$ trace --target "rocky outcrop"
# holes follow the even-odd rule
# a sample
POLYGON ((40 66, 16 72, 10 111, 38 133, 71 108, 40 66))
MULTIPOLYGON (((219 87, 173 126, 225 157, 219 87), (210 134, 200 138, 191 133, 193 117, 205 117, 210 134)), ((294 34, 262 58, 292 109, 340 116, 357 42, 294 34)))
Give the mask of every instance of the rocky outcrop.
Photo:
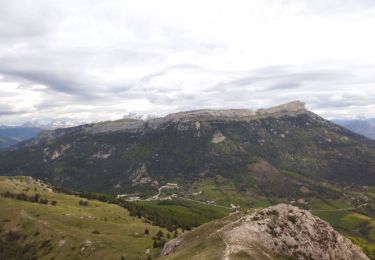
POLYGON ((170 254, 174 252, 176 249, 181 243, 183 239, 181 238, 183 237, 178 237, 169 241, 165 244, 163 249, 161 253, 162 256, 165 256, 170 254))
POLYGON ((45 157, 44 160, 50 159, 51 160, 55 160, 57 159, 64 154, 65 151, 71 147, 70 143, 65 145, 61 145, 58 149, 56 149, 53 151, 49 151, 49 149, 44 149, 44 153, 45 157))
POLYGON ((223 142, 226 138, 222 133, 218 131, 219 132, 215 132, 212 138, 211 142, 215 144, 217 144, 223 142))
POLYGON ((149 176, 147 172, 146 166, 144 163, 142 166, 137 169, 136 170, 133 174, 131 179, 132 183, 133 186, 141 184, 145 184, 152 183, 153 181, 150 176, 149 176))
MULTIPOLYGON (((223 220, 224 225, 209 234, 203 234, 197 229, 189 236, 194 238, 201 237, 205 242, 210 238, 212 242, 203 244, 210 245, 216 245, 225 244, 224 249, 218 246, 217 250, 221 250, 222 259, 228 260, 235 259, 239 255, 246 255, 250 259, 277 259, 281 256, 293 259, 334 260, 338 259, 345 260, 365 260, 369 259, 362 251, 349 240, 336 231, 327 223, 309 212, 290 205, 280 204, 275 206, 269 207, 261 210, 257 210, 231 221, 223 220), (219 239, 222 242, 213 243, 219 239)), ((175 239, 166 244, 161 255, 173 255, 174 250, 178 254, 179 250, 183 250, 190 243, 195 243, 201 248, 201 243, 190 241, 186 234, 177 240, 175 239)), ((194 257, 194 249, 189 248, 193 260, 194 257)), ((212 230, 206 225, 204 230, 212 230)))
POLYGON ((111 156, 112 152, 112 150, 107 150, 109 151, 99 151, 95 153, 91 156, 91 158, 96 159, 106 159, 111 156))
POLYGON ((296 259, 332 259, 353 260, 368 259, 364 253, 350 241, 334 230, 329 224, 314 216, 308 211, 284 204, 280 204, 275 206, 260 210, 243 217, 236 223, 227 226, 223 228, 224 240, 227 246, 226 251, 231 254, 239 250, 247 252, 251 255, 251 251, 254 243, 275 253, 292 257, 296 259))

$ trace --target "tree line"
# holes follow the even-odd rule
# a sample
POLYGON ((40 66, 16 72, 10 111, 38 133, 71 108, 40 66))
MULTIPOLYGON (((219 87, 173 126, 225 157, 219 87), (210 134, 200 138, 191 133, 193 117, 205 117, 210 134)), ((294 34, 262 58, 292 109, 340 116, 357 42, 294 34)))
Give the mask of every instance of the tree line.
MULTIPOLYGON (((28 195, 25 193, 12 193, 8 191, 3 193, 2 192, 1 196, 6 198, 10 198, 18 200, 31 202, 33 203, 48 204, 48 202, 49 202, 47 198, 42 198, 40 194, 38 193, 37 193, 33 195, 28 195)), ((54 199, 52 202, 51 200, 51 205, 55 206, 57 203, 54 199)))

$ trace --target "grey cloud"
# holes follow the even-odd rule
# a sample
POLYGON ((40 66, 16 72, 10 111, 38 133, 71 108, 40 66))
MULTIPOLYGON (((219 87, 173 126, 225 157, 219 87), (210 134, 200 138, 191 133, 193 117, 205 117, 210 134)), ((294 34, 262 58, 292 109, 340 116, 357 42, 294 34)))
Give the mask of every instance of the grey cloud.
MULTIPOLYGON (((21 0, 8 2, 0 7, 0 74, 6 77, 0 81, 19 82, 19 88, 29 92, 34 83, 43 84, 48 88, 32 90, 37 97, 27 110, 0 106, 0 117, 16 118, 21 113, 31 113, 36 117, 50 117, 52 112, 61 117, 66 113, 72 114, 82 112, 94 116, 99 113, 105 119, 106 113, 120 113, 132 111, 148 113, 162 113, 188 109, 241 107, 256 108, 286 102, 292 99, 302 99, 312 107, 334 114, 336 108, 350 115, 352 106, 368 106, 375 103, 374 83, 373 64, 368 64, 359 58, 358 63, 335 60, 329 67, 324 61, 318 61, 313 65, 308 63, 309 59, 289 65, 289 58, 294 52, 288 53, 282 62, 278 60, 272 64, 281 64, 254 69, 256 65, 246 62, 253 55, 238 57, 238 53, 255 50, 250 54, 262 53, 267 60, 267 53, 274 47, 252 45, 252 41, 259 36, 248 28, 250 20, 240 19, 227 30, 220 23, 222 17, 211 17, 215 12, 206 15, 214 21, 213 27, 208 30, 202 20, 179 18, 177 14, 173 19, 154 12, 146 12, 147 8, 137 6, 133 9, 131 4, 123 10, 121 1, 72 1, 21 0), (364 90, 364 96, 349 92, 352 89, 364 90), (254 37, 245 38, 247 34, 254 37)), ((302 3, 303 11, 312 16, 331 15, 330 19, 351 12, 361 17, 374 10, 375 2, 371 0, 326 1, 320 0, 283 1, 282 11, 287 6, 302 3)), ((2 102, 11 102, 11 96, 6 100, 3 96, 2 102)), ((193 15, 196 9, 185 10, 193 15)), ((271 33, 265 27, 264 35, 271 33)), ((331 57, 315 57, 319 60, 331 57)), ((275 2, 267 1, 270 6, 275 2)))
POLYGON ((13 107, 7 104, 0 104, 0 116, 19 115, 28 112, 24 110, 17 110, 13 107))

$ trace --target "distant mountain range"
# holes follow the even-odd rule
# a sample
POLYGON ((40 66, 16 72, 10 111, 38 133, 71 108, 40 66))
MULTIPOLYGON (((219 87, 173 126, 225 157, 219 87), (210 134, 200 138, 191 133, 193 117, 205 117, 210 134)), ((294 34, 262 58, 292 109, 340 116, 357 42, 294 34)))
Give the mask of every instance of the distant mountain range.
POLYGON ((305 109, 303 103, 298 101, 267 109, 251 110, 243 109, 221 110, 200 110, 176 113, 160 118, 146 120, 126 119, 83 125, 75 127, 44 131, 35 138, 23 143, 16 149, 0 153, 0 172, 5 175, 30 175, 48 180, 56 185, 75 190, 92 191, 116 194, 137 193, 142 197, 154 196, 160 187, 169 182, 178 184, 185 193, 195 193, 201 191, 200 199, 221 200, 223 204, 233 201, 240 203, 255 203, 255 200, 265 198, 273 200, 315 197, 339 198, 341 193, 330 187, 331 183, 343 187, 347 185, 375 185, 375 142, 356 134, 325 119, 305 109))
POLYGON ((47 124, 43 124, 36 122, 38 121, 26 122, 22 125, 16 126, 12 126, 0 125, 0 150, 2 150, 12 146, 18 143, 35 137, 44 130, 51 130, 59 128, 63 128, 72 127, 79 124, 71 121, 55 120, 47 124))
POLYGON ((365 136, 371 139, 375 140, 375 118, 371 118, 369 119, 337 119, 331 120, 334 122, 354 132, 365 136))
POLYGON ((16 127, 8 126, 0 126, 0 150, 9 147, 18 143, 34 137, 38 135, 43 129, 38 127, 20 126, 14 126, 16 127))
MULTIPOLYGON (((44 124, 36 121, 25 122, 25 123, 19 126, 8 126, 4 125, 0 126, 0 150, 5 149, 18 143, 35 137, 43 130, 52 130, 60 128, 65 128, 77 126, 84 123, 81 123, 69 120, 54 120, 49 123, 44 124)), ((375 117, 370 119, 335 119, 331 120, 331 121, 352 131, 356 133, 360 134, 369 138, 375 140, 375 117)), ((136 114, 129 114, 123 117, 124 120, 148 120, 157 118, 154 116, 144 116, 136 114)))

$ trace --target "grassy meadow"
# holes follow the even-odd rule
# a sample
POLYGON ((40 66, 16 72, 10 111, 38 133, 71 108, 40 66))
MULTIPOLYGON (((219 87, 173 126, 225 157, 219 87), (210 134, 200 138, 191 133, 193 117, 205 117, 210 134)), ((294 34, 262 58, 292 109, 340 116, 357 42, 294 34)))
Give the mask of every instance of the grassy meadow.
POLYGON ((48 204, 33 203, 0 196, 0 259, 76 259, 80 258, 97 259, 147 259, 149 255, 153 258, 159 254, 160 248, 153 248, 153 242, 151 238, 160 230, 167 234, 166 230, 146 223, 140 219, 131 217, 126 209, 115 205, 92 200, 89 200, 87 206, 80 206, 81 197, 53 192, 47 187, 38 183, 27 183, 27 177, 18 177, 12 178, 0 177, 0 192, 24 193, 29 195, 40 194, 41 198, 48 199, 48 204), (145 229, 149 229, 149 234, 145 236, 145 229), (56 206, 51 205, 52 200, 56 201, 56 206))

